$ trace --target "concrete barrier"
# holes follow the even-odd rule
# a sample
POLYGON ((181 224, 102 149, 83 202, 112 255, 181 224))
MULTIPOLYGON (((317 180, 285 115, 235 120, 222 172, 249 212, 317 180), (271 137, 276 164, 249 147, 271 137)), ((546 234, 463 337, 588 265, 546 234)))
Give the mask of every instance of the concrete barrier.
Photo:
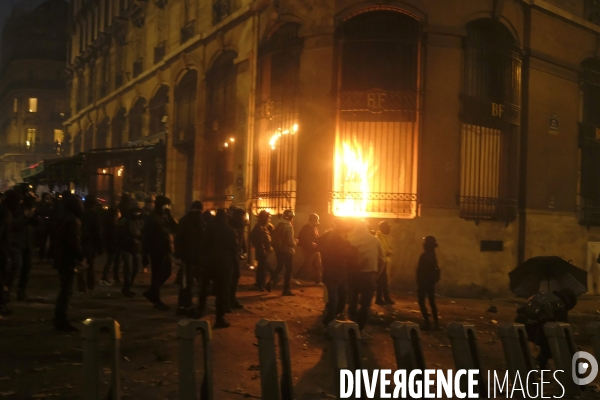
MULTIPOLYGON (((476 390, 480 398, 488 398, 486 378, 487 374, 482 365, 481 355, 478 344, 477 334, 474 325, 452 322, 447 325, 447 330, 451 345, 452 352, 456 370, 461 369, 479 370, 478 378, 478 384, 476 390)), ((461 380, 461 390, 466 392, 468 387, 467 382, 467 377, 463 376, 461 380)))
POLYGON ((213 378, 212 357, 212 331, 209 321, 204 321, 184 319, 178 322, 177 329, 177 338, 179 346, 179 400, 198 400, 197 392, 194 343, 196 337, 199 333, 202 337, 203 357, 203 368, 204 372, 200 392, 200 400, 214 400, 213 378))
POLYGON ((120 400, 121 396, 120 377, 120 341, 121 337, 120 326, 116 321, 110 318, 105 318, 101 319, 88 319, 84 321, 81 336, 83 340, 83 400, 98 400, 108 398, 100 393, 100 357, 98 344, 100 339, 101 334, 106 333, 110 335, 111 342, 110 350, 112 355, 111 366, 111 385, 108 396, 112 400, 120 400))
POLYGON ((267 320, 262 319, 257 322, 255 332, 258 339, 260 371, 261 385, 261 394, 263 399, 276 400, 294 400, 290 353, 289 348, 289 340, 287 326, 284 321, 267 320), (277 367, 276 338, 278 339, 279 347, 281 355, 281 380, 279 376, 277 367))
POLYGON ((394 347, 397 369, 406 369, 408 374, 415 369, 422 370, 426 369, 425 358, 423 352, 420 331, 418 324, 408 322, 404 323, 398 322, 394 322, 390 327, 394 347))
POLYGON ((337 377, 340 369, 352 369, 350 370, 362 369, 362 360, 359 341, 360 339, 360 331, 358 326, 355 322, 333 320, 328 327, 329 333, 333 340, 336 374, 337 377))
POLYGON ((566 323, 554 322, 549 322, 544 325, 544 333, 547 339, 555 366, 556 370, 562 370, 565 372, 556 373, 556 378, 560 380, 565 389, 565 397, 570 398, 581 395, 584 387, 579 386, 573 381, 572 376, 573 371, 572 364, 573 355, 578 351, 574 341, 574 337, 570 325, 566 323))
POLYGON ((534 363, 530 351, 529 342, 524 324, 512 323, 501 323, 498 327, 498 334, 501 340, 502 345, 509 373, 514 378, 517 372, 523 380, 531 370, 535 370, 537 367, 534 363))
POLYGON ((590 338, 596 359, 600 360, 600 322, 594 322, 586 325, 586 332, 590 338))

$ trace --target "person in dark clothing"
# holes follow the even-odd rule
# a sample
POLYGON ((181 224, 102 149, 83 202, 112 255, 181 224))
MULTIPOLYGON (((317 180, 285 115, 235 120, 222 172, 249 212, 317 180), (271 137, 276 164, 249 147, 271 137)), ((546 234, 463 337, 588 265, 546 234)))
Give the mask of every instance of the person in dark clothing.
POLYGON ((53 228, 52 249, 53 249, 54 267, 58 272, 60 281, 60 290, 57 298, 54 321, 54 325, 57 330, 74 332, 78 330, 70 322, 67 316, 67 312, 73 291, 73 286, 76 268, 85 264, 84 252, 81 243, 81 239, 82 225, 81 220, 83 213, 80 200, 73 195, 69 194, 63 197, 62 201, 64 209, 60 216, 57 216, 56 224, 53 228))
POLYGON ((282 216, 284 221, 279 222, 271 234, 273 247, 275 251, 277 266, 265 288, 269 293, 276 284, 277 286, 279 274, 284 270, 284 283, 282 296, 296 296, 290 289, 290 283, 292 272, 293 259, 295 252, 295 248, 297 241, 294 236, 293 220, 296 214, 291 210, 285 210, 282 216))
POLYGON ((334 221, 334 228, 325 232, 322 236, 317 239, 317 249, 321 254, 323 270, 322 271, 323 282, 327 288, 328 298, 325 315, 322 322, 327 325, 336 318, 336 316, 344 311, 347 301, 349 258, 353 255, 351 244, 346 238, 347 234, 351 229, 344 219, 339 218, 334 221))
POLYGON ((391 259, 392 251, 389 244, 388 234, 390 234, 391 226, 387 221, 380 221, 379 226, 380 230, 376 233, 376 237, 380 240, 386 257, 386 260, 383 273, 379 277, 377 283, 376 304, 381 305, 391 305, 396 303, 390 297, 388 285, 388 278, 389 270, 391 267, 391 259))
POLYGON ((39 259, 42 261, 46 260, 48 253, 48 240, 50 233, 50 221, 53 211, 53 202, 50 193, 43 193, 41 199, 40 205, 36 208, 36 214, 39 219, 39 223, 37 231, 37 245, 39 249, 39 259))
POLYGON ((524 306, 518 307, 515 322, 524 324, 529 340, 541 348, 536 360, 538 361, 540 370, 547 369, 549 360, 552 356, 548 341, 544 332, 544 324, 548 322, 561 322, 568 323, 568 312, 576 306, 577 302, 577 295, 570 289, 564 289, 550 293, 539 293, 529 298, 524 306))
POLYGON ((440 272, 437 261, 435 250, 438 246, 436 239, 432 236, 428 236, 424 238, 423 246, 424 252, 420 257, 416 273, 417 287, 417 293, 418 301, 422 315, 424 319, 424 325, 423 330, 430 330, 431 327, 425 302, 426 298, 429 300, 431 311, 434 321, 434 329, 439 330, 440 328, 438 319, 437 308, 435 301, 435 284, 440 280, 440 272))
POLYGON ((117 228, 117 236, 120 252, 120 257, 123 261, 123 286, 121 291, 124 296, 130 298, 136 295, 131 289, 140 266, 142 249, 142 234, 144 226, 144 222, 141 208, 133 208, 129 210, 128 214, 119 220, 117 228))
POLYGON ((195 281, 201 270, 204 257, 202 253, 204 236, 206 227, 204 223, 204 219, 202 214, 203 206, 200 201, 194 201, 191 206, 191 210, 180 220, 175 238, 175 257, 181 261, 181 280, 179 294, 177 315, 190 315, 195 316, 196 310, 192 309, 192 289, 195 281))
POLYGON ((168 311, 169 307, 163 303, 160 297, 160 289, 165 282, 169 279, 172 271, 172 255, 174 250, 173 235, 177 230, 177 222, 171 214, 170 210, 171 200, 164 196, 157 196, 154 211, 147 219, 143 231, 143 249, 149 256, 152 267, 151 282, 150 288, 143 294, 149 301, 153 303, 156 309, 163 311, 168 311))
POLYGON ((236 295, 237 293, 237 286, 241 275, 240 266, 241 263, 247 261, 247 248, 245 234, 245 228, 249 223, 245 210, 238 208, 232 210, 231 220, 230 223, 235 232, 237 247, 237 261, 232 272, 229 304, 231 309, 242 309, 243 305, 237 301, 236 295))
POLYGON ((265 289, 267 271, 269 271, 268 256, 271 251, 271 233, 269 229, 270 213, 264 210, 258 214, 258 222, 252 230, 250 234, 250 241, 255 250, 255 257, 257 261, 256 276, 256 280, 255 285, 259 291, 264 291, 265 289))
POLYGON ((298 236, 298 246, 303 249, 304 259, 302 266, 298 270, 295 275, 295 279, 299 279, 305 276, 310 279, 314 280, 317 285, 321 283, 322 266, 321 255, 316 249, 317 245, 316 243, 319 237, 319 232, 317 227, 319 226, 319 216, 313 213, 309 215, 309 222, 302 227, 298 236))
POLYGON ((202 271, 202 276, 200 284, 199 311, 199 317, 204 314, 205 306, 209 291, 209 286, 212 281, 216 298, 216 321, 213 328, 225 328, 231 325, 224 318, 230 297, 231 281, 231 277, 234 269, 238 263, 238 244, 235 231, 227 222, 227 218, 225 210, 218 210, 214 221, 207 227, 204 242, 204 253, 206 257, 206 264, 202 271))
POLYGON ((130 194, 125 192, 121 196, 121 198, 117 207, 122 216, 128 215, 127 214, 129 210, 132 206, 131 204, 132 202, 130 194))
POLYGON ((104 241, 106 256, 106 262, 103 271, 102 279, 99 284, 109 286, 113 284, 108 282, 108 275, 112 265, 113 271, 113 283, 117 284, 121 283, 119 279, 119 266, 120 258, 117 234, 117 228, 120 215, 119 210, 115 207, 110 207, 104 222, 104 227, 103 231, 104 235, 104 241))
POLYGON ((80 293, 84 293, 88 290, 93 291, 95 287, 95 274, 94 263, 97 256, 103 253, 103 241, 102 220, 98 210, 99 202, 95 194, 89 193, 86 197, 84 205, 84 210, 82 222, 82 245, 86 261, 86 268, 78 269, 77 279, 78 283, 78 289, 80 293))
MULTIPOLYGON (((156 196, 152 197, 145 198, 143 212, 144 224, 147 220, 151 215, 155 207, 155 202, 156 196)), ((150 259, 148 254, 144 250, 142 253, 142 260, 143 272, 146 273, 148 272, 148 268, 150 265, 150 259)))
POLYGON ((6 294, 10 301, 10 292, 14 281, 19 275, 19 281, 17 293, 17 298, 20 302, 26 300, 26 289, 32 264, 34 241, 34 199, 31 197, 24 198, 22 194, 14 190, 6 192, 6 198, 4 202, 11 214, 10 235, 10 260, 6 280, 7 293, 6 294))
POLYGON ((8 315, 12 314, 12 310, 9 309, 7 305, 6 296, 4 292, 4 288, 7 287, 7 277, 9 265, 9 259, 11 250, 10 246, 11 214, 7 207, 4 204, 0 203, 0 315, 8 315))

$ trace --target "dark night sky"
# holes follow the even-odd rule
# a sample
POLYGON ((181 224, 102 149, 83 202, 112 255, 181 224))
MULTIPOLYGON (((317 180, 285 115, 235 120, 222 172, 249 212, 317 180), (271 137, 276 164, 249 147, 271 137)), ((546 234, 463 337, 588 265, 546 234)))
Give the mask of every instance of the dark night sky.
POLYGON ((10 15, 13 9, 13 6, 26 7, 24 8, 30 10, 43 2, 45 0, 0 0, 0 35, 3 28, 6 20, 10 15))

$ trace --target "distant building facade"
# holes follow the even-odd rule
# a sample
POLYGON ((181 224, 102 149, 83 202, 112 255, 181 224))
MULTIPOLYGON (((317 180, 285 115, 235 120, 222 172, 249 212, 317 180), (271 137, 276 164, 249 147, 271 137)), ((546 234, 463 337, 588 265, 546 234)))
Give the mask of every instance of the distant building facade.
POLYGON ((66 81, 66 58, 68 39, 68 3, 63 0, 48 0, 32 10, 14 9, 2 32, 0 78, 0 190, 4 190, 21 181, 21 173, 22 169, 45 158, 57 157, 65 154, 63 124, 69 108, 66 81))
POLYGON ((72 70, 71 105, 73 112, 66 125, 74 153, 96 148, 133 146, 162 139, 166 144, 163 190, 173 200, 175 213, 181 215, 193 199, 200 199, 210 208, 238 205, 253 213, 264 208, 276 214, 289 207, 297 212, 297 224, 303 224, 309 212, 318 212, 326 226, 334 215, 392 221, 393 279, 398 287, 412 288, 422 237, 433 234, 438 240, 443 290, 449 294, 506 294, 509 271, 524 259, 537 255, 559 255, 584 268, 589 264, 591 244, 600 240, 600 9, 596 1, 535 0, 362 1, 270 0, 73 0, 69 65, 72 70))

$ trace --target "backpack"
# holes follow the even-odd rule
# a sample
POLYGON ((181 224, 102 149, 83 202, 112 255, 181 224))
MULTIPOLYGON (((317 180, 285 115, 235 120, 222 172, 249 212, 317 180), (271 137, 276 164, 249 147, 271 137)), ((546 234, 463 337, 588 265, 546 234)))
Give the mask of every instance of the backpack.
POLYGON ((282 251, 285 245, 285 230, 283 226, 283 223, 279 223, 273 231, 272 233, 271 244, 273 248, 277 251, 282 251))

